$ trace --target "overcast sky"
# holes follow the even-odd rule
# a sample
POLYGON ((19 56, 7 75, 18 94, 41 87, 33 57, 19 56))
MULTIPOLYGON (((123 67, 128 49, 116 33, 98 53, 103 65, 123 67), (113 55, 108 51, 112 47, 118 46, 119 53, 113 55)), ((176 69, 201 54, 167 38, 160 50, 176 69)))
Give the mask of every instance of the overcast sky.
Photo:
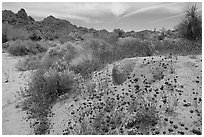
MULTIPOLYGON (((115 3, 117 2, 109 3, 95 3, 97 2, 81 3, 77 2, 77 3, 70 2, 66 3, 62 2, 54 3, 48 2, 44 3, 40 2, 30 2, 26 3, 18 2, 2 2, 2 9, 11 10, 16 13, 19 9, 24 8, 28 15, 32 16, 36 20, 41 20, 47 16, 52 15, 57 18, 65 19, 69 21, 74 25, 86 27, 90 28, 92 27, 96 29, 106 29, 110 31, 116 28, 119 28, 128 31, 134 30, 136 31, 143 30, 147 29, 152 30, 155 28, 160 29, 163 27, 167 29, 173 29, 174 26, 179 23, 184 16, 185 10, 191 5, 195 4, 195 3, 190 3, 178 2, 180 3, 172 2, 143 2, 115 3)), ((200 14, 202 9, 202 2, 196 4, 198 8, 199 8, 200 14)))

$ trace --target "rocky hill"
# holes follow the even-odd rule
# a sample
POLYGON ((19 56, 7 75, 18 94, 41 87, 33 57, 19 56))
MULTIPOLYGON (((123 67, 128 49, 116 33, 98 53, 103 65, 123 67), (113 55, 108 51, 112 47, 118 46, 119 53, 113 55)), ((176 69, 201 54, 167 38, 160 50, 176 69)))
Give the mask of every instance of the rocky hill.
POLYGON ((54 114, 50 119, 52 127, 49 134, 80 134, 84 135, 97 134, 102 134, 113 135, 117 134, 126 135, 141 135, 146 134, 154 135, 158 134, 167 135, 202 135, 202 95, 201 56, 193 57, 181 57, 155 57, 133 58, 128 58, 113 64, 107 66, 103 71, 95 72, 88 88, 84 88, 82 96, 72 99, 68 99, 55 105, 52 110, 54 114))
POLYGON ((3 23, 7 22, 12 25, 26 25, 31 23, 35 21, 32 17, 27 15, 26 11, 23 9, 21 9, 17 12, 19 13, 15 13, 10 10, 3 10, 2 13, 2 21, 3 23))
MULTIPOLYGON (((19 13, 14 13, 10 10, 3 10, 2 13, 2 24, 7 23, 15 28, 23 28, 27 30, 28 32, 35 33, 36 31, 41 33, 40 34, 46 39, 48 37, 55 37, 53 39, 56 37, 54 36, 59 37, 64 35, 68 35, 71 31, 77 30, 77 26, 70 23, 69 21, 65 20, 58 19, 52 16, 50 16, 46 18, 41 21, 35 21, 32 17, 27 15, 26 11, 23 9, 21 9, 17 12, 19 13)), ((49 38, 51 39, 53 38, 49 38)))
MULTIPOLYGON (((15 13, 10 10, 3 10, 2 13, 2 23, 11 25, 14 28, 22 28, 29 32, 30 33, 36 34, 46 40, 63 39, 63 41, 76 40, 83 40, 87 35, 91 35, 92 37, 106 39, 110 38, 113 39, 113 38, 115 34, 117 38, 120 37, 131 37, 143 39, 154 38, 154 37, 159 35, 159 31, 152 31, 148 30, 137 32, 133 31, 127 32, 122 31, 124 30, 117 29, 115 29, 120 31, 117 31, 109 32, 105 29, 101 30, 96 30, 93 28, 87 29, 89 28, 83 27, 77 27, 77 26, 70 23, 69 21, 56 18, 55 17, 51 15, 45 18, 41 21, 35 21, 32 17, 27 15, 26 11, 24 9, 20 9, 17 13, 15 13), (124 33, 121 36, 120 32, 124 33)), ((107 41, 109 42, 112 40, 107 41)))

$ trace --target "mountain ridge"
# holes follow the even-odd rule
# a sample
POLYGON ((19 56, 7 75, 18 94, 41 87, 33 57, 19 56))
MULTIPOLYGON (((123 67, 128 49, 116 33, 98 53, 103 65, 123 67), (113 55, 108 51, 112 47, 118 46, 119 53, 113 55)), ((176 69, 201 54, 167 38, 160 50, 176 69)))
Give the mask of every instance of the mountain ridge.
MULTIPOLYGON (((12 25, 12 28, 21 28, 25 29, 29 33, 34 34, 38 33, 40 37, 41 37, 46 40, 62 39, 59 41, 63 42, 68 41, 75 41, 87 39, 87 36, 92 35, 93 38, 100 38, 104 39, 116 37, 118 38, 123 37, 121 38, 127 37, 140 38, 144 40, 154 36, 155 35, 159 35, 160 32, 155 30, 153 31, 149 30, 145 30, 137 32, 134 31, 134 30, 126 32, 120 29, 114 29, 114 30, 110 32, 105 29, 97 30, 93 28, 88 28, 80 26, 77 26, 68 21, 69 20, 61 19, 57 18, 52 15, 50 15, 40 21, 37 21, 27 14, 26 10, 22 8, 16 13, 12 12, 14 11, 8 10, 2 10, 2 24, 7 24, 12 25)), ((170 32, 174 32, 172 31, 170 30, 170 32)))

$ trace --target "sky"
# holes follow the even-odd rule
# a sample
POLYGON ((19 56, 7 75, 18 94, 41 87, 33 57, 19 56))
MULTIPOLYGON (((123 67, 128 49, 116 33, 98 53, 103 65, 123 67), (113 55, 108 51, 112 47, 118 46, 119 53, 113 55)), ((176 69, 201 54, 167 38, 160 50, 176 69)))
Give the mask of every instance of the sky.
POLYGON ((132 30, 136 31, 147 30, 154 30, 155 28, 158 30, 163 28, 168 29, 173 29, 185 16, 185 12, 189 6, 196 4, 198 8, 199 13, 203 12, 202 11, 202 2, 190 2, 192 3, 186 2, 109 2, 75 2, 77 3, 71 2, 2 2, 2 10, 6 9, 7 10, 12 10, 15 14, 19 9, 24 8, 29 16, 31 16, 36 20, 42 20, 47 16, 51 15, 57 18, 64 19, 68 20, 71 23, 75 25, 90 28, 94 28, 98 30, 102 29, 106 29, 110 31, 117 28, 121 29, 125 31, 130 31, 132 30))

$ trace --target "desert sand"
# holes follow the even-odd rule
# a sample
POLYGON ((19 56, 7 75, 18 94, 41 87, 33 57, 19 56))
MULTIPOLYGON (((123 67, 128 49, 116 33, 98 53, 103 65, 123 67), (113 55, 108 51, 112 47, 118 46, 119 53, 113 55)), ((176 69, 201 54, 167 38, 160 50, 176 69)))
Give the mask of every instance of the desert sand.
MULTIPOLYGON (((156 109, 160 110, 159 115, 160 119, 156 128, 160 134, 199 134, 202 130, 202 60, 202 56, 180 56, 169 59, 164 57, 146 57, 127 59, 124 61, 120 61, 117 63, 118 69, 124 79, 121 84, 118 85, 113 82, 114 79, 112 75, 113 64, 111 64, 103 70, 99 72, 95 72, 92 82, 95 86, 90 90, 98 92, 98 94, 102 94, 102 101, 106 99, 105 92, 114 91, 109 97, 113 97, 118 94, 121 98, 126 95, 126 91, 133 90, 135 85, 132 82, 136 76, 139 80, 141 91, 146 88, 142 81, 141 73, 145 75, 147 79, 151 81, 152 77, 146 73, 153 70, 155 66, 151 64, 153 62, 161 61, 163 59, 168 64, 171 60, 174 70, 164 70, 164 78, 157 77, 156 81, 150 84, 150 88, 157 91, 163 86, 166 91, 170 90, 172 85, 168 85, 164 82, 168 82, 176 86, 171 95, 167 95, 168 104, 172 105, 175 112, 171 114, 164 111, 165 105, 156 109), (127 64, 129 63, 135 62, 133 66, 127 64), (132 67, 132 69, 127 68, 126 66, 132 67), (167 118, 168 122, 163 119, 163 118, 167 118), (174 99, 178 99, 175 104, 174 99), (151 63, 149 67, 147 62, 151 63), (175 78, 176 82, 172 82, 175 78), (178 125, 178 128, 173 128, 178 125), (173 71, 173 74, 169 74, 173 71), (106 78, 105 83, 104 78, 106 78)), ((31 73, 29 71, 21 72, 15 69, 15 65, 21 57, 14 57, 4 52, 2 55, 2 128, 2 132, 4 135, 8 134, 12 135, 33 134, 33 130, 30 128, 29 121, 26 121, 26 114, 20 108, 16 107, 20 99, 17 93, 20 89, 25 87, 31 73)), ((66 129, 69 128, 68 119, 73 118, 76 120, 79 113, 83 113, 83 109, 81 112, 76 112, 83 107, 79 107, 84 103, 89 103, 95 104, 99 101, 95 98, 91 100, 87 97, 91 94, 87 93, 87 95, 79 96, 79 100, 68 99, 55 104, 52 109, 54 116, 50 120, 53 126, 50 131, 50 134, 65 134, 66 129), (75 115, 71 115, 70 112, 75 112, 75 115)), ((159 93, 155 100, 157 100, 157 107, 161 104, 163 95, 159 93)), ((141 94, 146 98, 150 98, 155 95, 153 93, 149 94, 141 94)), ((126 134, 133 130, 132 128, 128 128, 123 132, 126 134)), ((130 97, 124 97, 124 100, 128 101, 130 97)), ((91 116, 89 115, 85 120, 89 120, 91 116)))
POLYGON ((24 88, 29 78, 29 72, 21 72, 16 70, 15 66, 18 61, 18 60, 23 57, 15 57, 11 56, 7 53, 2 53, 2 134, 7 135, 20 135, 31 134, 32 130, 30 127, 29 122, 26 121, 26 114, 20 108, 16 107, 18 104, 19 98, 17 92, 21 89, 19 88, 24 88))

